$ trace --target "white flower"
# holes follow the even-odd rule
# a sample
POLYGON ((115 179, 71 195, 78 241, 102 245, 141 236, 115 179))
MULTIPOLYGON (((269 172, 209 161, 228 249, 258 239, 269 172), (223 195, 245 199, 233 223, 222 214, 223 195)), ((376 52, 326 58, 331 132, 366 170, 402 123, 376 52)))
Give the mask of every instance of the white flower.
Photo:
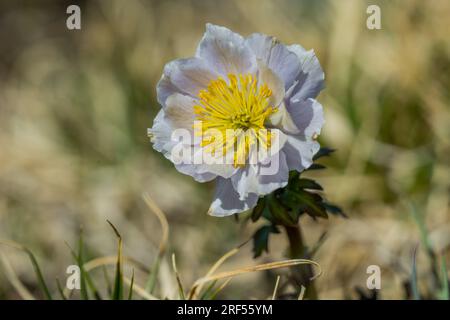
POLYGON ((302 171, 311 165, 313 156, 320 148, 316 139, 324 122, 322 106, 314 99, 323 87, 324 74, 313 50, 307 51, 299 45, 285 46, 272 37, 256 33, 245 38, 224 27, 207 24, 205 33, 193 58, 175 60, 166 65, 162 77, 157 86, 157 98, 162 107, 150 131, 154 148, 175 163, 176 169, 200 182, 216 180, 216 190, 209 214, 217 216, 225 216, 254 208, 259 197, 287 185, 290 170, 302 171), (232 153, 232 161, 224 163, 211 163, 191 161, 175 156, 175 149, 180 149, 180 141, 172 133, 181 128, 197 137, 201 133, 201 138, 182 143, 182 151, 197 155, 206 153, 211 155, 232 153), (206 134, 206 130, 211 128, 223 134, 226 130, 233 129, 239 132, 231 137, 206 134), (265 157, 252 161, 257 145, 268 151, 265 157), (263 172, 275 162, 277 170, 267 175, 263 172), (203 127, 194 126, 194 122, 203 127))

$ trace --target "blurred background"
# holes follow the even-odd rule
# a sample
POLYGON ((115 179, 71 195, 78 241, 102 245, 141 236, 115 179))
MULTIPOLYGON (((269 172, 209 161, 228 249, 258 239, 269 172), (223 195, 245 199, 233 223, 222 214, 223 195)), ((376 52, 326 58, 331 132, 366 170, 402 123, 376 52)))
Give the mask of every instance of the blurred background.
MULTIPOLYGON (((146 133, 160 107, 156 101, 155 87, 165 64, 173 59, 192 56, 208 22, 225 26, 246 36, 255 31, 273 35, 286 44, 298 43, 307 49, 314 49, 325 71, 327 88, 317 97, 325 109, 326 123, 320 139, 322 145, 338 149, 332 156, 322 161, 329 169, 307 174, 324 185, 326 198, 342 207, 349 217, 316 221, 304 216, 301 221, 308 246, 313 246, 325 231, 328 236, 315 257, 325 272, 316 282, 320 297, 326 299, 358 298, 357 286, 366 292, 367 266, 379 265, 382 272, 381 299, 403 299, 408 289, 405 285, 411 275, 413 249, 419 245, 417 268, 419 285, 426 293, 430 286, 432 265, 423 246, 424 238, 439 259, 446 258, 449 266, 450 226, 449 198, 450 192, 450 37, 450 2, 445 0, 423 1, 296 1, 292 0, 200 1, 86 1, 77 3, 81 9, 81 30, 68 30, 66 8, 74 2, 44 1, 1 1, 0 11, 0 239, 8 239, 27 246, 34 252, 51 287, 55 288, 54 278, 65 279, 67 266, 74 263, 67 245, 75 247, 82 227, 89 258, 115 254, 117 241, 105 219, 112 221, 124 238, 124 253, 150 267, 157 254, 162 228, 141 197, 147 192, 166 214, 170 227, 168 254, 175 253, 181 278, 187 285, 202 276, 220 256, 249 238, 258 226, 232 218, 214 218, 206 214, 212 195, 213 184, 200 184, 176 171, 171 163, 152 148, 146 133), (377 4, 381 9, 382 30, 368 30, 366 26, 368 4, 377 4)), ((7 273, 8 265, 32 293, 41 298, 32 266, 24 252, 0 244, 0 299, 19 299, 7 273)), ((266 298, 274 288, 274 275, 267 273, 256 273, 235 278, 221 294, 222 298, 266 298)), ((168 257, 162 263, 158 289, 161 296, 173 297, 178 290, 168 257)), ((271 237, 269 252, 255 262, 272 261, 286 256, 286 237, 281 233, 271 237)), ((226 269, 253 264, 251 245, 247 245, 222 268, 226 269)), ((146 282, 142 275, 137 274, 136 283, 146 282)))

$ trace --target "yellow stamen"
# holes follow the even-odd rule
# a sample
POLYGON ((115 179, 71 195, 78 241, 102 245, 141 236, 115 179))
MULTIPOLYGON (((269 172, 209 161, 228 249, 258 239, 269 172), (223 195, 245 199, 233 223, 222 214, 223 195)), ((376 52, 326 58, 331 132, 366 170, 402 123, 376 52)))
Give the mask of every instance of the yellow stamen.
POLYGON ((266 84, 259 84, 255 76, 251 75, 240 75, 228 74, 228 82, 220 77, 210 82, 206 90, 201 90, 198 95, 199 99, 199 105, 194 106, 194 112, 198 121, 201 121, 201 131, 196 133, 202 135, 201 146, 207 147, 207 151, 213 154, 218 150, 222 149, 223 155, 230 151, 234 151, 234 166, 244 166, 251 148, 256 143, 266 149, 270 147, 272 137, 269 130, 265 130, 265 121, 269 116, 277 111, 273 106, 269 106, 269 102, 272 92, 266 84), (230 129, 241 132, 228 137, 226 133, 230 129), (214 129, 215 134, 211 135, 205 134, 210 129, 214 129))

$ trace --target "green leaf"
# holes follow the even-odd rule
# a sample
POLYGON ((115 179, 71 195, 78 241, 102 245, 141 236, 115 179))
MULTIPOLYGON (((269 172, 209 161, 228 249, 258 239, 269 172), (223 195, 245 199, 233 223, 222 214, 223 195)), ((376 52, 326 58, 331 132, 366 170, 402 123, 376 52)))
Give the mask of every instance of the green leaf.
POLYGON ((296 210, 298 207, 299 213, 305 212, 309 215, 314 218, 319 217, 327 219, 328 217, 323 202, 322 197, 318 194, 305 191, 304 190, 296 192, 290 190, 286 190, 285 195, 285 199, 291 203, 296 200, 296 210))
POLYGON ((256 258, 260 256, 264 251, 269 252, 268 248, 268 244, 269 236, 272 233, 279 233, 279 230, 273 225, 266 225, 257 230, 253 236, 253 248, 254 258, 256 258))
POLYGON ((325 156, 329 156, 329 155, 337 150, 325 147, 322 147, 316 154, 313 158, 314 161, 320 158, 325 156))
POLYGON ((292 226, 296 225, 297 221, 295 218, 290 215, 286 208, 280 202, 275 196, 273 193, 268 196, 268 206, 270 210, 271 216, 272 216, 275 223, 287 226, 292 226))
POLYGON ((305 171, 316 170, 321 170, 327 168, 324 165, 316 163, 313 163, 311 166, 306 169, 305 170, 305 171))
POLYGON ((300 176, 300 173, 297 171, 293 171, 295 170, 289 172, 289 182, 296 180, 298 180, 300 176))
POLYGON ((341 208, 335 205, 324 201, 323 204, 324 208, 325 206, 326 211, 330 213, 335 215, 339 215, 343 217, 344 218, 348 218, 348 217, 343 211, 341 208))
POLYGON ((316 182, 314 180, 302 178, 303 179, 299 179, 297 183, 294 185, 300 189, 306 189, 317 190, 322 191, 323 189, 321 185, 320 185, 316 182))
POLYGON ((107 221, 110 225, 118 238, 118 252, 116 265, 116 269, 112 299, 115 300, 122 300, 123 298, 123 283, 122 262, 121 264, 122 258, 122 238, 121 236, 113 224, 108 220, 107 221))
POLYGON ((251 216, 251 218, 253 222, 257 221, 262 215, 265 207, 266 206, 265 199, 266 198, 260 198, 257 203, 257 204, 253 210, 251 216))

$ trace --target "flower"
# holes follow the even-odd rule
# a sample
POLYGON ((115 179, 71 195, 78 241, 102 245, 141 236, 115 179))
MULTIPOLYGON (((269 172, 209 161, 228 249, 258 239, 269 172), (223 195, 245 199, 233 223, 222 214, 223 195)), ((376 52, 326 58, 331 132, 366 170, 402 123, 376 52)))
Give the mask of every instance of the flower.
POLYGON ((157 86, 157 99, 162 107, 149 130, 154 149, 162 153, 175 164, 177 170, 192 177, 198 182, 216 181, 216 188, 209 214, 216 216, 225 216, 251 209, 256 205, 258 198, 287 185, 290 170, 302 171, 311 165, 313 156, 319 149, 317 138, 324 122, 322 105, 314 99, 323 87, 324 74, 313 50, 307 51, 299 45, 285 46, 273 37, 255 33, 246 38, 224 27, 207 24, 205 33, 198 46, 195 57, 168 62, 157 86), (180 130, 194 138, 182 141, 174 133, 180 130), (200 161, 205 155, 215 160, 226 157, 227 161, 200 161))

